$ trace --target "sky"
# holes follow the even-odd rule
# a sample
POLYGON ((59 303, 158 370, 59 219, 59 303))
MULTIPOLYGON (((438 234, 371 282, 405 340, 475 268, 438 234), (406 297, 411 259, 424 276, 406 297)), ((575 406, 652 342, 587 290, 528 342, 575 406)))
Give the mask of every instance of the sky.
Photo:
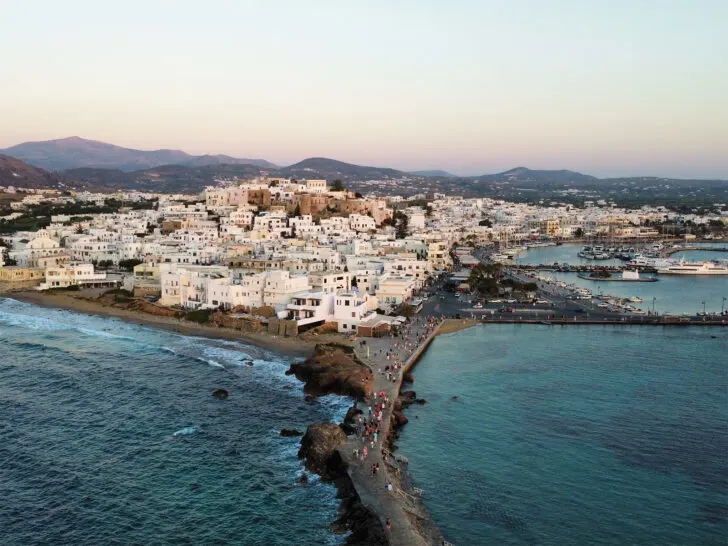
POLYGON ((728 15, 728 0, 259 0, 155 0, 112 2, 73 0, 0 0, 2 71, 0 78, 0 149, 25 141, 78 136, 141 149, 176 148, 192 153, 223 153, 239 157, 262 158, 284 165, 314 156, 403 169, 443 169, 459 174, 488 174, 519 166, 548 169, 570 169, 600 176, 647 175, 728 179, 728 36, 724 31, 728 15))

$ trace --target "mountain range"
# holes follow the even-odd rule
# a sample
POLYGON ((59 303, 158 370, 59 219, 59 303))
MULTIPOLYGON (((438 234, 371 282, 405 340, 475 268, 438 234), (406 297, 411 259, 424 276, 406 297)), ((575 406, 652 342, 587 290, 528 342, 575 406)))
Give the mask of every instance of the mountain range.
POLYGON ((278 167, 267 161, 234 158, 216 155, 194 156, 178 150, 160 150, 148 152, 123 148, 108 144, 73 137, 56 141, 21 144, 0 152, 8 155, 0 155, 0 186, 74 188, 95 191, 113 191, 119 189, 173 193, 197 193, 218 179, 241 179, 264 176, 304 179, 342 180, 350 190, 365 193, 412 195, 426 193, 438 193, 468 197, 488 197, 520 202, 537 202, 547 200, 578 203, 588 200, 604 199, 634 205, 642 203, 667 204, 674 206, 704 206, 728 202, 728 182, 724 180, 688 180, 653 177, 631 177, 604 179, 568 170, 535 170, 520 166, 500 173, 469 177, 459 177, 443 171, 426 171, 406 172, 389 168, 356 165, 322 157, 310 158, 286 167, 278 167))
POLYGON ((196 167, 224 164, 250 164, 266 168, 277 168, 274 164, 262 159, 235 158, 227 155, 208 155, 194 156, 180 150, 165 149, 146 151, 127 148, 74 136, 55 140, 22 143, 0 151, 0 153, 11 156, 47 170, 62 170, 85 167, 117 169, 126 172, 130 172, 172 164, 196 167))

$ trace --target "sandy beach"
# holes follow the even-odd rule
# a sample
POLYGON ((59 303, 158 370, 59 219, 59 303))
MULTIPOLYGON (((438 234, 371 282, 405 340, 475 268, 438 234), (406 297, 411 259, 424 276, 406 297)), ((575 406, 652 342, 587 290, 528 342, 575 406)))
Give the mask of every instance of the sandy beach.
POLYGON ((310 339, 280 337, 265 333, 249 333, 222 327, 204 325, 174 318, 154 315, 137 311, 108 306, 94 300, 95 294, 87 292, 41 292, 33 290, 9 291, 0 291, 0 296, 6 297, 44 307, 68 310, 83 314, 117 318, 127 322, 159 328, 190 336, 199 336, 239 341, 288 356, 299 357, 306 357, 311 355, 316 344, 323 342, 325 337, 310 339))

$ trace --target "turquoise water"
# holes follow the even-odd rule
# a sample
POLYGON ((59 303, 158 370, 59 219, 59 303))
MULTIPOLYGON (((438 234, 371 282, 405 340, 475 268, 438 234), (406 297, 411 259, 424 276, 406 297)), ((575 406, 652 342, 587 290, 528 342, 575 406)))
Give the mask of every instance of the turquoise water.
POLYGON ((728 330, 721 328, 605 327, 569 327, 510 325, 486 325, 437 338, 415 370, 414 389, 428 404, 407 409, 409 420, 399 442, 400 452, 408 458, 417 486, 423 488, 425 502, 446 537, 455 544, 535 544, 552 545, 623 544, 725 545, 728 535, 728 330))
MULTIPOLYGON (((622 298, 636 296, 644 299, 643 303, 633 305, 647 311, 652 309, 654 297, 655 310, 659 313, 684 314, 695 314, 703 311, 703 302, 705 302, 705 311, 709 313, 719 313, 723 309, 728 309, 728 300, 723 301, 724 297, 728 298, 728 276, 659 276, 659 281, 654 283, 638 283, 600 282, 579 278, 576 273, 544 272, 544 275, 590 289, 594 294, 603 293, 622 298)), ((553 264, 554 262, 576 264, 582 263, 606 265, 613 261, 596 262, 579 259, 576 254, 581 247, 577 245, 564 245, 557 247, 547 247, 530 250, 516 260, 517 263, 532 264, 553 264)), ((681 258, 686 260, 721 259, 728 258, 728 253, 697 251, 688 251, 675 254, 677 260, 681 258)), ((617 260, 615 264, 625 264, 617 260)))
POLYGON ((280 428, 304 429, 309 423, 342 418, 350 402, 334 396, 313 404, 304 401, 300 382, 284 375, 289 363, 285 358, 240 343, 183 336, 109 319, 41 308, 0 297, 0 545, 231 544, 247 545, 338 544, 343 540, 329 532, 327 525, 337 517, 336 490, 311 475, 307 486, 297 483, 304 466, 296 457, 300 438, 280 438, 280 428), (212 398, 211 392, 220 387, 231 393, 225 402, 212 398), (255 361, 251 368, 242 361, 249 358, 255 361))

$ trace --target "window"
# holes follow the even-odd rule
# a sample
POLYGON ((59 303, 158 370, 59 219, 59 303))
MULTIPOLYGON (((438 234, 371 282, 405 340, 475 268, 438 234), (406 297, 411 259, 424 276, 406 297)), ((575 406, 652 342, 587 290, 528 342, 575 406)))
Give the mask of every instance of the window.
POLYGON ((356 318, 356 313, 354 312, 352 312, 352 318, 356 318))

